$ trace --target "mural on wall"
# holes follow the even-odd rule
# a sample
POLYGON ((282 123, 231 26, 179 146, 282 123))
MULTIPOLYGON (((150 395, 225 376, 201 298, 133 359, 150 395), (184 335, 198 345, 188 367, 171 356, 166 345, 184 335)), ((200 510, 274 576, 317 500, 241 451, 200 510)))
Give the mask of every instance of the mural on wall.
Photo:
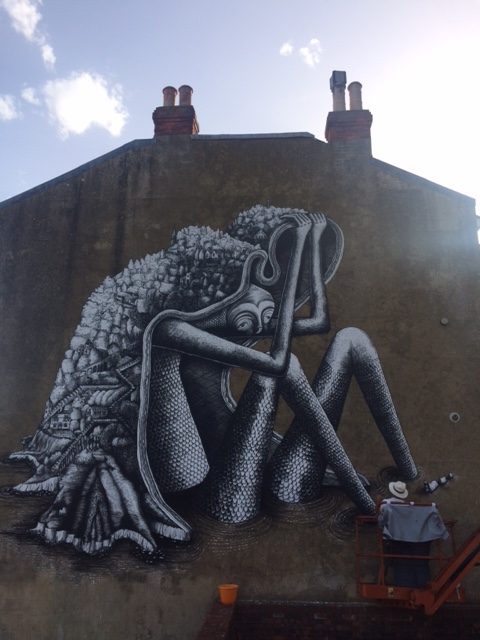
POLYGON ((366 334, 355 328, 343 329, 334 336, 311 385, 291 348, 294 337, 329 332, 329 321, 325 284, 334 276, 343 252, 343 234, 337 225, 323 214, 257 205, 238 216, 225 232, 193 226, 174 232, 169 249, 130 263, 119 275, 107 278, 89 298, 63 360, 38 430, 11 459, 31 462, 35 470, 31 478, 15 487, 16 493, 53 493, 52 503, 33 529, 49 543, 66 543, 92 555, 106 550, 118 539, 130 539, 147 552, 153 552, 162 539, 189 541, 192 528, 171 505, 170 495, 197 487, 196 503, 203 513, 223 523, 241 524, 259 514, 263 492, 284 503, 304 503, 320 497, 325 483, 333 478, 362 513, 373 513, 375 506, 362 477, 357 474, 336 433, 351 378, 355 377, 400 473, 409 480, 418 475, 394 407, 376 351, 366 334), (295 416, 284 438, 274 432, 278 401, 282 395, 295 416), (252 372, 237 405, 230 394, 229 377, 232 366, 252 372), (268 353, 252 348, 263 337, 271 340, 268 353), (296 310, 309 300, 310 317, 297 317, 296 310))

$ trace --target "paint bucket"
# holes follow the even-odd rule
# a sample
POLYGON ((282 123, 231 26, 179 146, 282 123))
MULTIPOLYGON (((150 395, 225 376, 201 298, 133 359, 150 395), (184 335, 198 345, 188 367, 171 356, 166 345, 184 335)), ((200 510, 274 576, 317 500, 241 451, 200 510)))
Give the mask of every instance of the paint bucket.
POLYGON ((221 584, 218 587, 219 598, 222 605, 232 605, 236 602, 238 593, 238 584, 221 584))

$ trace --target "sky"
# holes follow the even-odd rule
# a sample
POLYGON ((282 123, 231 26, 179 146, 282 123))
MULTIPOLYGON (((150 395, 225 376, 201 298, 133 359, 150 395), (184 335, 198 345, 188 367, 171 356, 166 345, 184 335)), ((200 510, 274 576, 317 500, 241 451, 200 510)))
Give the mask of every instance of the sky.
POLYGON ((480 200, 479 162, 480 136, 480 0, 245 0, 174 0, 0 0, 0 202, 44 182, 135 139, 153 137, 152 110, 163 103, 162 87, 188 84, 194 88, 193 101, 202 134, 291 132, 307 131, 324 141, 325 120, 333 105, 328 81, 333 69, 347 71, 347 82, 360 81, 363 86, 363 106, 373 113, 372 144, 374 157, 480 200))

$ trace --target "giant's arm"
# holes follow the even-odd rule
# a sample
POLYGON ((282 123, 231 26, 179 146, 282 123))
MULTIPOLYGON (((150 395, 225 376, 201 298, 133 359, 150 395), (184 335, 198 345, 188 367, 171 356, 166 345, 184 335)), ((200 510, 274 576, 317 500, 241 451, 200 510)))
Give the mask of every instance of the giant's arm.
POLYGON ((267 375, 282 376, 288 367, 295 303, 295 296, 302 256, 306 238, 311 228, 311 216, 297 214, 293 220, 297 226, 293 229, 294 241, 288 266, 279 314, 269 354, 264 353, 209 333, 184 321, 169 319, 162 321, 154 331, 154 346, 214 360, 225 364, 254 370, 267 375))
POLYGON ((313 223, 310 235, 310 317, 306 318, 298 318, 294 319, 293 328, 293 335, 297 336, 323 333, 327 333, 330 328, 330 322, 329 317, 325 283, 323 277, 321 259, 321 237, 327 225, 327 221, 325 215, 320 213, 311 214, 311 218, 313 223))

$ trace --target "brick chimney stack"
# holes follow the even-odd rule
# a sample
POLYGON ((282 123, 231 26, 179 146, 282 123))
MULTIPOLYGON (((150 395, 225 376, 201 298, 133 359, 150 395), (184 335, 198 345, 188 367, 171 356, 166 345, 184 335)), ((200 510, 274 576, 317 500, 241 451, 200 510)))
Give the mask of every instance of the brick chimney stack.
POLYGON ((328 114, 325 133, 326 141, 332 145, 335 151, 339 151, 346 156, 366 156, 371 157, 372 153, 371 146, 371 136, 370 131, 373 118, 371 112, 362 108, 362 85, 358 82, 352 82, 348 87, 350 107, 347 111, 345 101, 346 77, 345 71, 333 71, 330 81, 330 86, 333 97, 333 110, 328 114))
POLYGON ((178 90, 174 87, 168 86, 163 89, 163 106, 155 109, 152 115, 154 126, 154 138, 158 138, 164 135, 190 134, 197 134, 199 131, 199 126, 193 106, 191 104, 191 100, 193 89, 187 85, 182 85, 178 90), (179 96, 179 104, 176 106, 176 101, 177 93, 179 96))

